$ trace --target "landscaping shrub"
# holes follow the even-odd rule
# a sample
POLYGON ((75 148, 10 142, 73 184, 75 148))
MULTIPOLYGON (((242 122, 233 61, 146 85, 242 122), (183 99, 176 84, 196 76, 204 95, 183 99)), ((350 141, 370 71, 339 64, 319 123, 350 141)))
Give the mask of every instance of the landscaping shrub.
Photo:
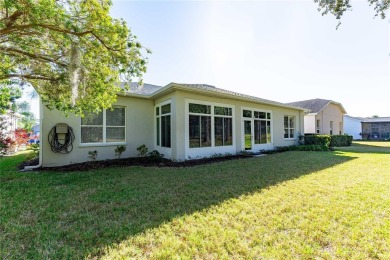
POLYGON ((311 145, 324 146, 329 147, 330 145, 331 140, 331 136, 329 135, 306 135, 304 138, 305 141, 304 142, 305 145, 311 145))
POLYGON ((162 162, 164 155, 160 153, 156 150, 154 150, 148 154, 148 160, 152 162, 162 162))
POLYGON ((115 151, 115 156, 117 156, 119 160, 121 157, 122 153, 126 151, 126 147, 123 145, 119 145, 119 147, 118 145, 114 151, 115 151))
POLYGON ((345 134, 346 135, 332 135, 331 137, 330 146, 333 147, 351 146, 353 137, 345 134))
POLYGON ((142 145, 137 148, 138 153, 139 152, 138 156, 140 157, 144 157, 147 156, 148 150, 148 149, 145 144, 142 145))

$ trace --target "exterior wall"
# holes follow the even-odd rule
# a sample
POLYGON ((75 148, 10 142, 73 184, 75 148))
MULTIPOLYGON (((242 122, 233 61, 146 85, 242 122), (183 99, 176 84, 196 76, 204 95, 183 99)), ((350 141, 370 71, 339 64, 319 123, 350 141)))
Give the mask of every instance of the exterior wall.
POLYGON ((343 114, 339 107, 337 105, 330 103, 320 112, 316 115, 315 120, 316 124, 316 120, 320 120, 320 134, 330 134, 330 121, 333 121, 333 135, 337 135, 341 133, 342 134, 344 134, 343 126, 344 126, 343 118, 343 114), (340 126, 340 122, 341 124, 341 129, 340 126))
POLYGON ((316 116, 313 114, 309 114, 304 116, 304 133, 309 134, 315 134, 316 132, 316 116))
POLYGON ((277 146, 284 146, 293 145, 298 143, 298 136, 303 133, 303 111, 250 102, 221 98, 217 96, 209 96, 181 91, 175 91, 174 96, 176 108, 175 121, 176 122, 175 129, 176 136, 172 135, 176 140, 176 145, 172 152, 172 158, 179 160, 188 159, 188 155, 192 158, 199 156, 209 156, 218 153, 235 153, 244 150, 244 139, 242 109, 251 108, 266 111, 270 111, 272 115, 271 120, 272 134, 271 132, 272 140, 271 144, 263 144, 254 146, 252 151, 257 152, 262 149, 272 149, 277 146), (218 105, 222 105, 233 106, 233 146, 210 147, 202 148, 189 148, 188 137, 188 109, 188 103, 198 101, 200 103, 209 102, 218 105), (296 125, 295 130, 295 139, 284 139, 284 115, 294 116, 296 125))
POLYGON ((344 132, 349 135, 352 135, 354 140, 358 140, 362 139, 362 134, 361 136, 362 131, 362 127, 361 120, 356 118, 352 118, 348 116, 344 116, 344 132))
MULTIPOLYGON (((50 111, 43 106, 42 131, 41 141, 42 163, 43 167, 50 167, 82 162, 89 161, 88 154, 89 151, 98 150, 97 160, 110 159, 115 158, 115 149, 118 144, 99 144, 89 145, 81 144, 81 118, 73 115, 66 117, 59 111, 54 110, 50 111), (57 123, 65 123, 72 127, 75 135, 75 139, 72 152, 65 154, 56 153, 52 152, 48 140, 48 135, 50 131, 57 123)), ((114 105, 126 106, 126 141, 125 145, 127 149, 122 155, 122 158, 132 156, 137 156, 138 153, 136 148, 144 143, 148 148, 153 147, 153 115, 154 105, 152 100, 137 98, 118 96, 118 100, 114 105)))

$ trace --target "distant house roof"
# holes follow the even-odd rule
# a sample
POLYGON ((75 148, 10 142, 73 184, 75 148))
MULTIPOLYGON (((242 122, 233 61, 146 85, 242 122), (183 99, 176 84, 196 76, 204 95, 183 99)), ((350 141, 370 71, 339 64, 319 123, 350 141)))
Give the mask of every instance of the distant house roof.
POLYGON ((378 117, 376 118, 363 118, 362 122, 370 123, 383 122, 390 122, 390 117, 378 117))
MULTIPOLYGON (((219 96, 223 96, 237 99, 253 101, 253 102, 273 105, 281 107, 291 108, 299 110, 307 110, 303 108, 296 106, 260 98, 235 92, 215 87, 211 85, 205 84, 171 83, 165 86, 164 87, 145 83, 142 85, 140 85, 136 82, 131 82, 129 88, 129 89, 125 91, 126 95, 130 95, 139 96, 146 98, 154 98, 166 93, 174 89, 178 89, 195 92, 200 92, 208 94, 214 94, 219 96)), ((124 88, 126 84, 122 82, 121 87, 124 88)))
POLYGON ((141 85, 137 82, 132 82, 128 85, 125 83, 121 83, 121 87, 123 88, 128 87, 128 89, 124 92, 131 94, 146 95, 150 95, 163 87, 161 86, 159 86, 145 83, 141 85))
POLYGON ((310 114, 311 113, 317 114, 318 113, 325 108, 328 104, 332 103, 339 106, 339 107, 344 115, 345 114, 347 113, 343 106, 339 103, 331 100, 322 99, 316 98, 318 99, 313 99, 300 101, 287 103, 289 105, 301 107, 306 109, 310 110, 310 114))

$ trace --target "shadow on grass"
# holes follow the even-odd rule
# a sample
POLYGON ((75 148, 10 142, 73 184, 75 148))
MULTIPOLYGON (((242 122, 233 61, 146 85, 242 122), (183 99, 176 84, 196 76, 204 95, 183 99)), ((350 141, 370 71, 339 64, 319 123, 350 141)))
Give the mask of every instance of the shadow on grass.
POLYGON ((268 187, 352 160, 356 157, 341 156, 331 152, 287 152, 256 158, 242 159, 188 168, 145 168, 141 167, 119 168, 111 168, 87 172, 60 173, 54 172, 34 173, 24 173, 18 178, 1 184, 1 194, 5 199, 1 207, 0 238, 1 252, 8 252, 10 256, 17 258, 82 258, 88 256, 98 256, 102 254, 105 247, 113 245, 148 229, 156 227, 177 217, 207 209, 226 200, 259 191, 268 187))
POLYGON ((354 142, 353 141, 352 146, 346 147, 337 147, 336 150, 338 151, 342 151, 354 153, 362 153, 383 154, 390 154, 390 143, 389 141, 377 142, 365 141, 361 141, 359 142, 354 142))

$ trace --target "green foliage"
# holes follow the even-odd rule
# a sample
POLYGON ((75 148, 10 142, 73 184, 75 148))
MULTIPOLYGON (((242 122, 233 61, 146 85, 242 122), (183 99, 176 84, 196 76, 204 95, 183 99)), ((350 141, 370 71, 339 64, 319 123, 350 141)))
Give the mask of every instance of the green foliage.
POLYGON ((332 135, 331 138, 330 146, 332 147, 336 147, 351 146, 353 138, 353 136, 348 135, 344 134, 346 135, 332 135))
POLYGON ((123 19, 114 19, 110 15, 111 0, 87 0, 83 1, 65 0, 60 1, 52 0, 5 0, 0 2, 0 77, 0 83, 12 82, 20 84, 27 83, 32 85, 48 108, 55 108, 65 112, 74 112, 80 114, 84 111, 99 111, 103 108, 108 108, 116 99, 116 94, 122 90, 117 84, 121 81, 129 81, 134 77, 141 77, 146 70, 147 59, 143 54, 150 51, 143 47, 132 33, 123 19))
POLYGON ((148 154, 148 160, 152 162, 162 162, 162 161, 164 157, 165 156, 156 150, 154 150, 148 154))
MULTIPOLYGON (((318 9, 322 14, 323 15, 330 14, 334 15, 337 19, 341 19, 341 18, 347 10, 348 11, 352 10, 352 5, 350 4, 350 0, 314 0, 314 2, 318 3, 318 9)), ((386 13, 388 10, 390 6, 390 1, 386 0, 368 0, 369 5, 373 7, 376 13, 375 17, 376 16, 380 16, 383 20, 386 16, 386 13)))
MULTIPOLYGON (((6 113, 6 111, 12 108, 12 104, 14 104, 16 99, 20 98, 22 93, 21 92, 20 88, 13 86, 8 86, 6 83, 8 82, 1 82, 1 79, 0 81, 0 115, 6 113)), ((0 64, 0 69, 2 65, 3 64, 0 64)), ((0 52, 0 56, 1 58, 1 54, 0 52)))
POLYGON ((115 150, 115 156, 117 156, 120 160, 122 153, 126 151, 126 146, 122 145, 118 145, 115 150))
POLYGON ((331 139, 331 136, 329 135, 306 135, 304 138, 304 144, 307 145, 316 145, 329 147, 331 139))
POLYGON ((32 154, 28 156, 28 159, 31 160, 38 158, 39 158, 40 149, 39 144, 33 144, 29 145, 29 146, 27 150, 30 150, 34 153, 30 153, 32 154))
POLYGON ((138 156, 140 157, 144 157, 147 156, 148 151, 148 147, 147 149, 146 145, 142 144, 144 145, 142 145, 137 148, 138 154, 139 152, 138 156))
POLYGON ((92 161, 96 161, 98 153, 97 150, 93 150, 95 151, 89 151, 88 154, 89 155, 88 158, 92 161))

